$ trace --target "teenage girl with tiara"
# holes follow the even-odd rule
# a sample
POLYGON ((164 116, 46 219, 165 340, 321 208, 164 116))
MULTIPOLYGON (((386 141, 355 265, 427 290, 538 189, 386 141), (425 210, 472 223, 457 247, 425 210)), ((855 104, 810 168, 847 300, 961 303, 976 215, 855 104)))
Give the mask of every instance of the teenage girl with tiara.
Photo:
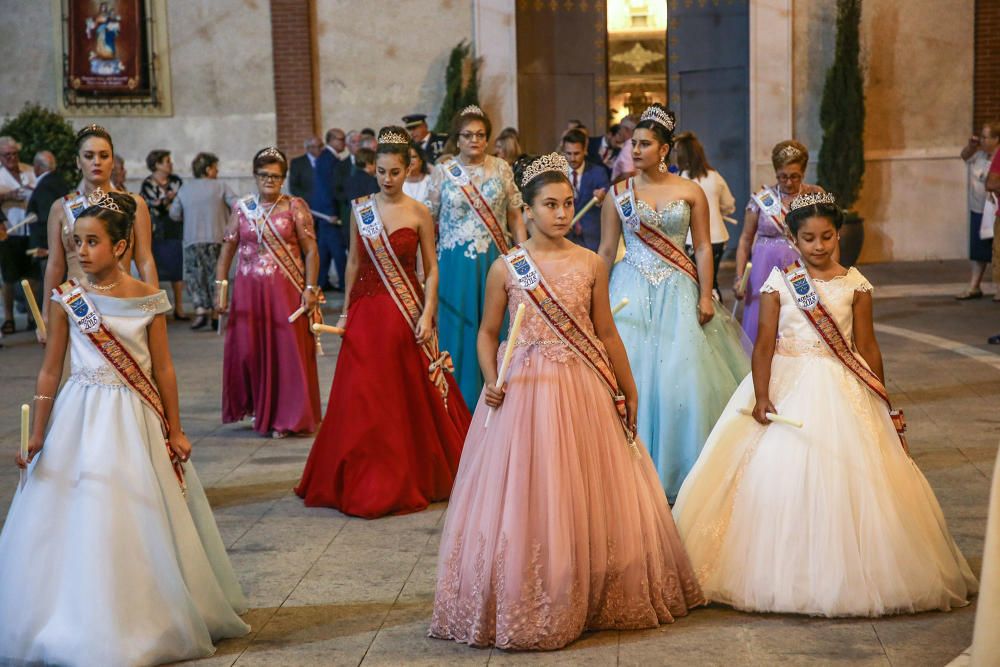
POLYGON ((680 542, 649 453, 634 439, 637 397, 630 367, 610 310, 607 269, 596 254, 568 240, 575 202, 565 157, 554 153, 531 162, 518 178, 532 235, 529 240, 493 262, 487 277, 484 317, 478 336, 478 356, 486 383, 467 436, 441 542, 431 635, 477 646, 541 650, 562 648, 586 630, 651 628, 687 614, 689 608, 702 603, 702 596, 680 542), (513 322, 519 305, 525 306, 522 328, 515 340, 499 345, 505 313, 513 322), (508 344, 515 345, 505 382, 497 389, 498 361, 508 344))
POLYGON ((16 457, 25 479, 12 501, 0 538, 0 663, 29 664, 117 665, 156 664, 210 656, 216 639, 246 635, 250 628, 236 615, 247 609, 199 479, 188 459, 192 448, 180 424, 176 378, 169 350, 164 314, 172 307, 163 291, 132 278, 120 265, 130 240, 137 203, 128 194, 93 190, 72 229, 73 244, 83 275, 54 288, 45 357, 36 385, 34 425, 26 458, 16 457), (72 371, 61 390, 59 384, 67 346, 72 348, 72 371))
POLYGON ((784 268, 774 268, 760 290, 759 332, 752 357, 752 375, 743 381, 714 428, 699 459, 682 486, 673 513, 707 598, 742 609, 830 616, 876 616, 964 606, 978 584, 949 533, 936 497, 906 448, 902 415, 892 410, 885 388, 882 358, 873 330, 871 285, 856 268, 846 269, 833 260, 843 216, 830 194, 811 193, 793 199, 786 220, 802 260, 784 268), (768 413, 800 421, 801 427, 769 421, 768 413))

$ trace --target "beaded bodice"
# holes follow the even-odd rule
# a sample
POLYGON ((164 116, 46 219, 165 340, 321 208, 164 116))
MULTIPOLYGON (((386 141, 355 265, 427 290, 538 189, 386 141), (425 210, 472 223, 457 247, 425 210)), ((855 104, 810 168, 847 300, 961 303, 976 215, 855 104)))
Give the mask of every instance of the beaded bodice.
MULTIPOLYGON (((683 200, 670 201, 659 213, 645 202, 637 197, 637 209, 643 222, 659 229, 668 235, 678 246, 683 248, 690 223, 690 207, 687 201, 683 200)), ((668 276, 676 271, 671 265, 665 262, 645 245, 627 226, 623 226, 626 254, 623 261, 637 269, 651 284, 658 285, 668 276)))
MULTIPOLYGON (((359 298, 388 293, 377 269, 366 250, 360 235, 355 239, 359 257, 358 272, 351 290, 351 301, 355 302, 359 298)), ((416 230, 409 228, 399 228, 388 235, 389 241, 393 251, 403 267, 410 282, 422 298, 423 294, 420 283, 416 274, 416 260, 419 236, 416 230)))
MULTIPOLYGON (((548 285, 555 293, 559 301, 573 316, 583 329, 593 336, 595 332, 591 318, 591 302, 596 273, 593 261, 600 261, 594 254, 587 253, 589 262, 581 264, 579 252, 556 261, 536 262, 548 285)), ((525 315, 516 345, 539 348, 547 358, 562 362, 575 358, 575 353, 565 345, 541 316, 523 289, 508 275, 505 287, 508 297, 508 315, 512 323, 519 304, 525 304, 525 315)), ((503 346, 499 352, 502 356, 503 346)))

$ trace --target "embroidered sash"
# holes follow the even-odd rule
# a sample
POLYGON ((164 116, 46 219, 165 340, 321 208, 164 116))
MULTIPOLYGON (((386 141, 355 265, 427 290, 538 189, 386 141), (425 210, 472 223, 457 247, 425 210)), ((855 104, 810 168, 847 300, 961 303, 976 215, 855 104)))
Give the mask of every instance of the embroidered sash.
MULTIPOLYGON (((306 280, 303 263, 300 257, 293 252, 279 232, 275 227, 269 211, 264 211, 256 195, 247 195, 240 200, 238 205, 248 221, 253 224, 258 236, 259 246, 268 252, 288 281, 301 293, 305 290, 306 280)), ((310 323, 323 323, 322 313, 319 307, 312 312, 310 323)), ((317 353, 322 356, 323 352, 319 334, 311 331, 311 325, 310 330, 314 337, 317 353)), ((326 303, 321 292, 319 303, 326 303)))
POLYGON ((765 186, 758 192, 751 195, 752 200, 757 204, 760 214, 766 216, 793 248, 797 250, 794 239, 785 221, 785 217, 788 211, 782 202, 780 196, 773 188, 765 186))
MULTIPOLYGON (((374 196, 369 195, 351 201, 357 222, 359 234, 366 250, 376 268, 383 283, 408 325, 415 333, 423 308, 421 297, 410 281, 400 261, 395 254, 381 220, 374 196)), ((446 406, 449 388, 445 374, 455 372, 450 354, 446 351, 440 351, 438 338, 436 330, 427 342, 420 346, 429 363, 428 370, 430 380, 438 389, 446 406)))
POLYGON ((501 254, 509 253, 509 246, 503 228, 488 203, 459 162, 452 157, 444 163, 444 170, 448 177, 463 194, 473 210, 487 230, 501 254))
POLYGON ((59 286, 54 290, 70 319, 93 344, 124 384, 137 394, 142 401, 153 410, 160 422, 162 433, 165 440, 169 459, 182 490, 186 490, 182 462, 169 445, 169 427, 159 390, 124 345, 107 326, 102 323, 100 314, 83 288, 77 281, 70 279, 59 286))
POLYGON ((884 402, 904 450, 908 452, 908 445, 905 438, 906 422, 902 411, 893 409, 885 386, 875 373, 856 355, 831 314, 819 300, 819 296, 805 266, 798 260, 786 268, 783 273, 785 281, 795 300, 798 307, 837 359, 873 393, 884 402))
POLYGON ((698 284, 698 276, 695 264, 681 248, 661 230, 656 227, 643 222, 637 209, 635 196, 633 188, 633 178, 628 178, 623 191, 621 181, 613 185, 613 193, 615 206, 624 225, 628 227, 656 256, 669 265, 678 270, 698 284))
MULTIPOLYGON (((560 303, 531 258, 526 248, 519 245, 503 256, 516 283, 524 290, 542 318, 559 339, 596 373, 612 398, 630 446, 634 447, 635 434, 629 428, 625 406, 625 398, 619 389, 614 371, 610 361, 596 339, 580 325, 570 312, 560 303)), ((507 345, 515 345, 517 341, 508 341, 507 345)))

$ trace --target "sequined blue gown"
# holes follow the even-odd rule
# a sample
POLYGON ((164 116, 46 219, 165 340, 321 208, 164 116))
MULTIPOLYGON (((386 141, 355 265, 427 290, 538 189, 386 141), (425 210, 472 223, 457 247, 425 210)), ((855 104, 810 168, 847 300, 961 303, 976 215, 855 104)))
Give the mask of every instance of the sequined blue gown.
MULTIPOLYGON (((614 317, 625 346, 638 389, 638 435, 649 449, 667 496, 673 502, 687 474, 695 462, 711 430, 736 388, 750 370, 749 345, 739 325, 719 303, 715 302, 715 316, 702 328, 697 320, 698 286, 688 277, 664 262, 644 245, 627 227, 623 227, 626 249, 626 256, 613 270, 610 283, 611 304, 618 304, 625 296, 631 302, 614 317)), ((682 248, 690 222, 690 207, 684 200, 672 201, 659 214, 641 200, 637 200, 637 208, 644 222, 661 228, 682 248)))

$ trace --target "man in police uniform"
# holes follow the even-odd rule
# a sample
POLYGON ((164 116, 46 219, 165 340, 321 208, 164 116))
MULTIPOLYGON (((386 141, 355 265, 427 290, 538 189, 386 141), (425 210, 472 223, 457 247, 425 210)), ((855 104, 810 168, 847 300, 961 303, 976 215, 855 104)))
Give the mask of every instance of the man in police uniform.
POLYGON ((422 150, 426 156, 429 164, 434 164, 440 156, 447 141, 447 135, 430 132, 426 120, 426 114, 410 114, 402 118, 411 138, 422 150))

